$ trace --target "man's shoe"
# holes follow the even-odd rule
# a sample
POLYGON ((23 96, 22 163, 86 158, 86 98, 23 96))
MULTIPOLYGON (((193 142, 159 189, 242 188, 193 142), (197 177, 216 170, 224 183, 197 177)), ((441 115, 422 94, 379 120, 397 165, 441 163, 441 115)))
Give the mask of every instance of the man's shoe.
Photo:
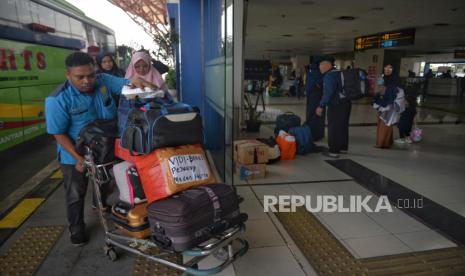
POLYGON ((322 152, 323 155, 328 157, 335 158, 339 158, 339 154, 335 153, 328 152, 324 151, 326 152, 322 152))
POLYGON ((346 150, 340 150, 340 152, 338 153, 343 154, 348 154, 348 151, 346 150))
POLYGON ((404 144, 405 142, 406 141, 402 138, 398 138, 400 139, 396 139, 395 138, 394 143, 399 144, 404 144))
POLYGON ((84 232, 76 232, 78 233, 71 234, 70 237, 71 244, 72 244, 75 246, 79 247, 84 245, 88 242, 88 238, 86 236, 84 232))

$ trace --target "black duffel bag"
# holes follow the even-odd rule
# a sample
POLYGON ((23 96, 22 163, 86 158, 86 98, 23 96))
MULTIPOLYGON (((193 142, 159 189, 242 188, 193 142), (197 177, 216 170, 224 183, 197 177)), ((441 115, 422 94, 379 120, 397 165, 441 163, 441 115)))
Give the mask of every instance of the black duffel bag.
POLYGON ((238 197, 235 190, 231 185, 221 184, 211 184, 186 190, 167 198, 152 202, 147 208, 149 221, 152 232, 152 240, 164 249, 179 252, 192 248, 229 228, 240 224, 247 220, 247 214, 240 213, 238 197))
POLYGON ((121 137, 121 146, 131 152, 131 154, 147 154, 158 148, 179 146, 190 144, 203 144, 204 140, 202 119, 199 113, 199 109, 183 103, 176 103, 174 104, 161 106, 157 108, 144 111, 140 109, 134 108, 129 112, 127 123, 125 128, 121 137))
POLYGON ((86 146, 92 150, 94 161, 97 164, 105 164, 111 162, 115 160, 114 149, 115 140, 118 136, 118 132, 117 119, 111 120, 97 120, 89 124, 82 128, 78 136, 75 147, 77 152, 82 155, 86 155, 86 146))

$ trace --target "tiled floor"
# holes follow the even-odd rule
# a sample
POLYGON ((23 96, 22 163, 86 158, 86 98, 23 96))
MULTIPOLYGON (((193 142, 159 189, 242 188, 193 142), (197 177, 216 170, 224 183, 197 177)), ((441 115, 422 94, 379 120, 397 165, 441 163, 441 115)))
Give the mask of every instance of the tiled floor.
MULTIPOLYGON (((343 158, 350 158, 368 168, 388 177, 406 187, 447 207, 463 216, 465 212, 465 172, 463 168, 465 164, 465 125, 422 125, 425 134, 423 143, 413 145, 395 146, 389 150, 380 150, 373 148, 375 135, 375 127, 350 127, 350 145, 349 154, 343 158)), ((329 213, 315 213, 317 217, 356 258, 363 258, 442 248, 453 247, 457 245, 399 209, 394 208, 393 212, 329 213)), ((373 195, 368 206, 375 208, 378 197, 355 182, 348 176, 324 162, 326 158, 319 154, 310 154, 306 156, 297 156, 296 160, 280 162, 268 166, 266 178, 248 181, 250 187, 242 186, 239 191, 247 201, 254 200, 254 193, 261 202, 264 195, 342 195, 346 200, 351 195, 373 195)), ((375 117, 369 116, 371 109, 365 105, 354 105, 351 119, 351 123, 374 123, 375 117)), ((288 102, 270 98, 273 108, 293 111, 302 117, 304 108, 296 100, 288 102)), ((266 137, 274 126, 270 125, 262 128, 261 136, 266 137)), ((424 112, 423 119, 427 122, 433 122, 436 116, 424 112)), ((445 114, 444 118, 453 119, 455 115, 445 114)), ((257 209, 252 209, 253 216, 257 216, 257 209)), ((248 206, 254 205, 248 202, 248 206)))

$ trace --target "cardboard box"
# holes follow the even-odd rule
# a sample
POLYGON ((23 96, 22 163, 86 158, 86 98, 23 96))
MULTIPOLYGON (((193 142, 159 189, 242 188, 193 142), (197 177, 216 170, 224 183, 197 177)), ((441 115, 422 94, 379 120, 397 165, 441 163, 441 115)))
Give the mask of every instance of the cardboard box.
POLYGON ((268 146, 256 140, 238 140, 234 142, 234 156, 235 162, 245 165, 256 164, 263 164, 268 162, 268 146))
POLYGON ((235 170, 236 175, 240 177, 241 180, 245 180, 245 179, 249 180, 261 178, 264 178, 266 174, 266 164, 257 164, 247 165, 236 163, 235 170))

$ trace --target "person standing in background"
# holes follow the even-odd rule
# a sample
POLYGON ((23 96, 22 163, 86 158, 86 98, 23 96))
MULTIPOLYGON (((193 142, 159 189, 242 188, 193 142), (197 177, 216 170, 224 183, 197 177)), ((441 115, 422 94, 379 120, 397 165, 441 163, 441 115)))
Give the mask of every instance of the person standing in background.
POLYGON ((352 104, 350 99, 339 97, 343 93, 342 80, 340 76, 340 71, 334 71, 334 58, 330 56, 324 56, 319 63, 320 72, 324 75, 323 82, 323 94, 319 106, 315 111, 316 115, 321 117, 323 113, 324 107, 328 106, 328 144, 329 148, 328 152, 323 152, 324 155, 334 158, 338 158, 340 153, 347 154, 349 142, 349 122, 352 104))
POLYGON ((326 108, 324 108, 320 117, 315 112, 319 105, 323 94, 323 75, 319 69, 319 65, 321 57, 317 57, 312 63, 310 67, 307 74, 307 80, 305 88, 306 93, 307 97, 306 112, 306 119, 305 123, 310 127, 312 135, 314 141, 318 141, 324 138, 325 134, 326 108))
POLYGON ((106 54, 101 54, 96 57, 97 71, 97 73, 104 73, 118 77, 123 77, 126 75, 125 74, 124 70, 120 69, 115 62, 115 61, 112 55, 108 53, 104 53, 106 54))

